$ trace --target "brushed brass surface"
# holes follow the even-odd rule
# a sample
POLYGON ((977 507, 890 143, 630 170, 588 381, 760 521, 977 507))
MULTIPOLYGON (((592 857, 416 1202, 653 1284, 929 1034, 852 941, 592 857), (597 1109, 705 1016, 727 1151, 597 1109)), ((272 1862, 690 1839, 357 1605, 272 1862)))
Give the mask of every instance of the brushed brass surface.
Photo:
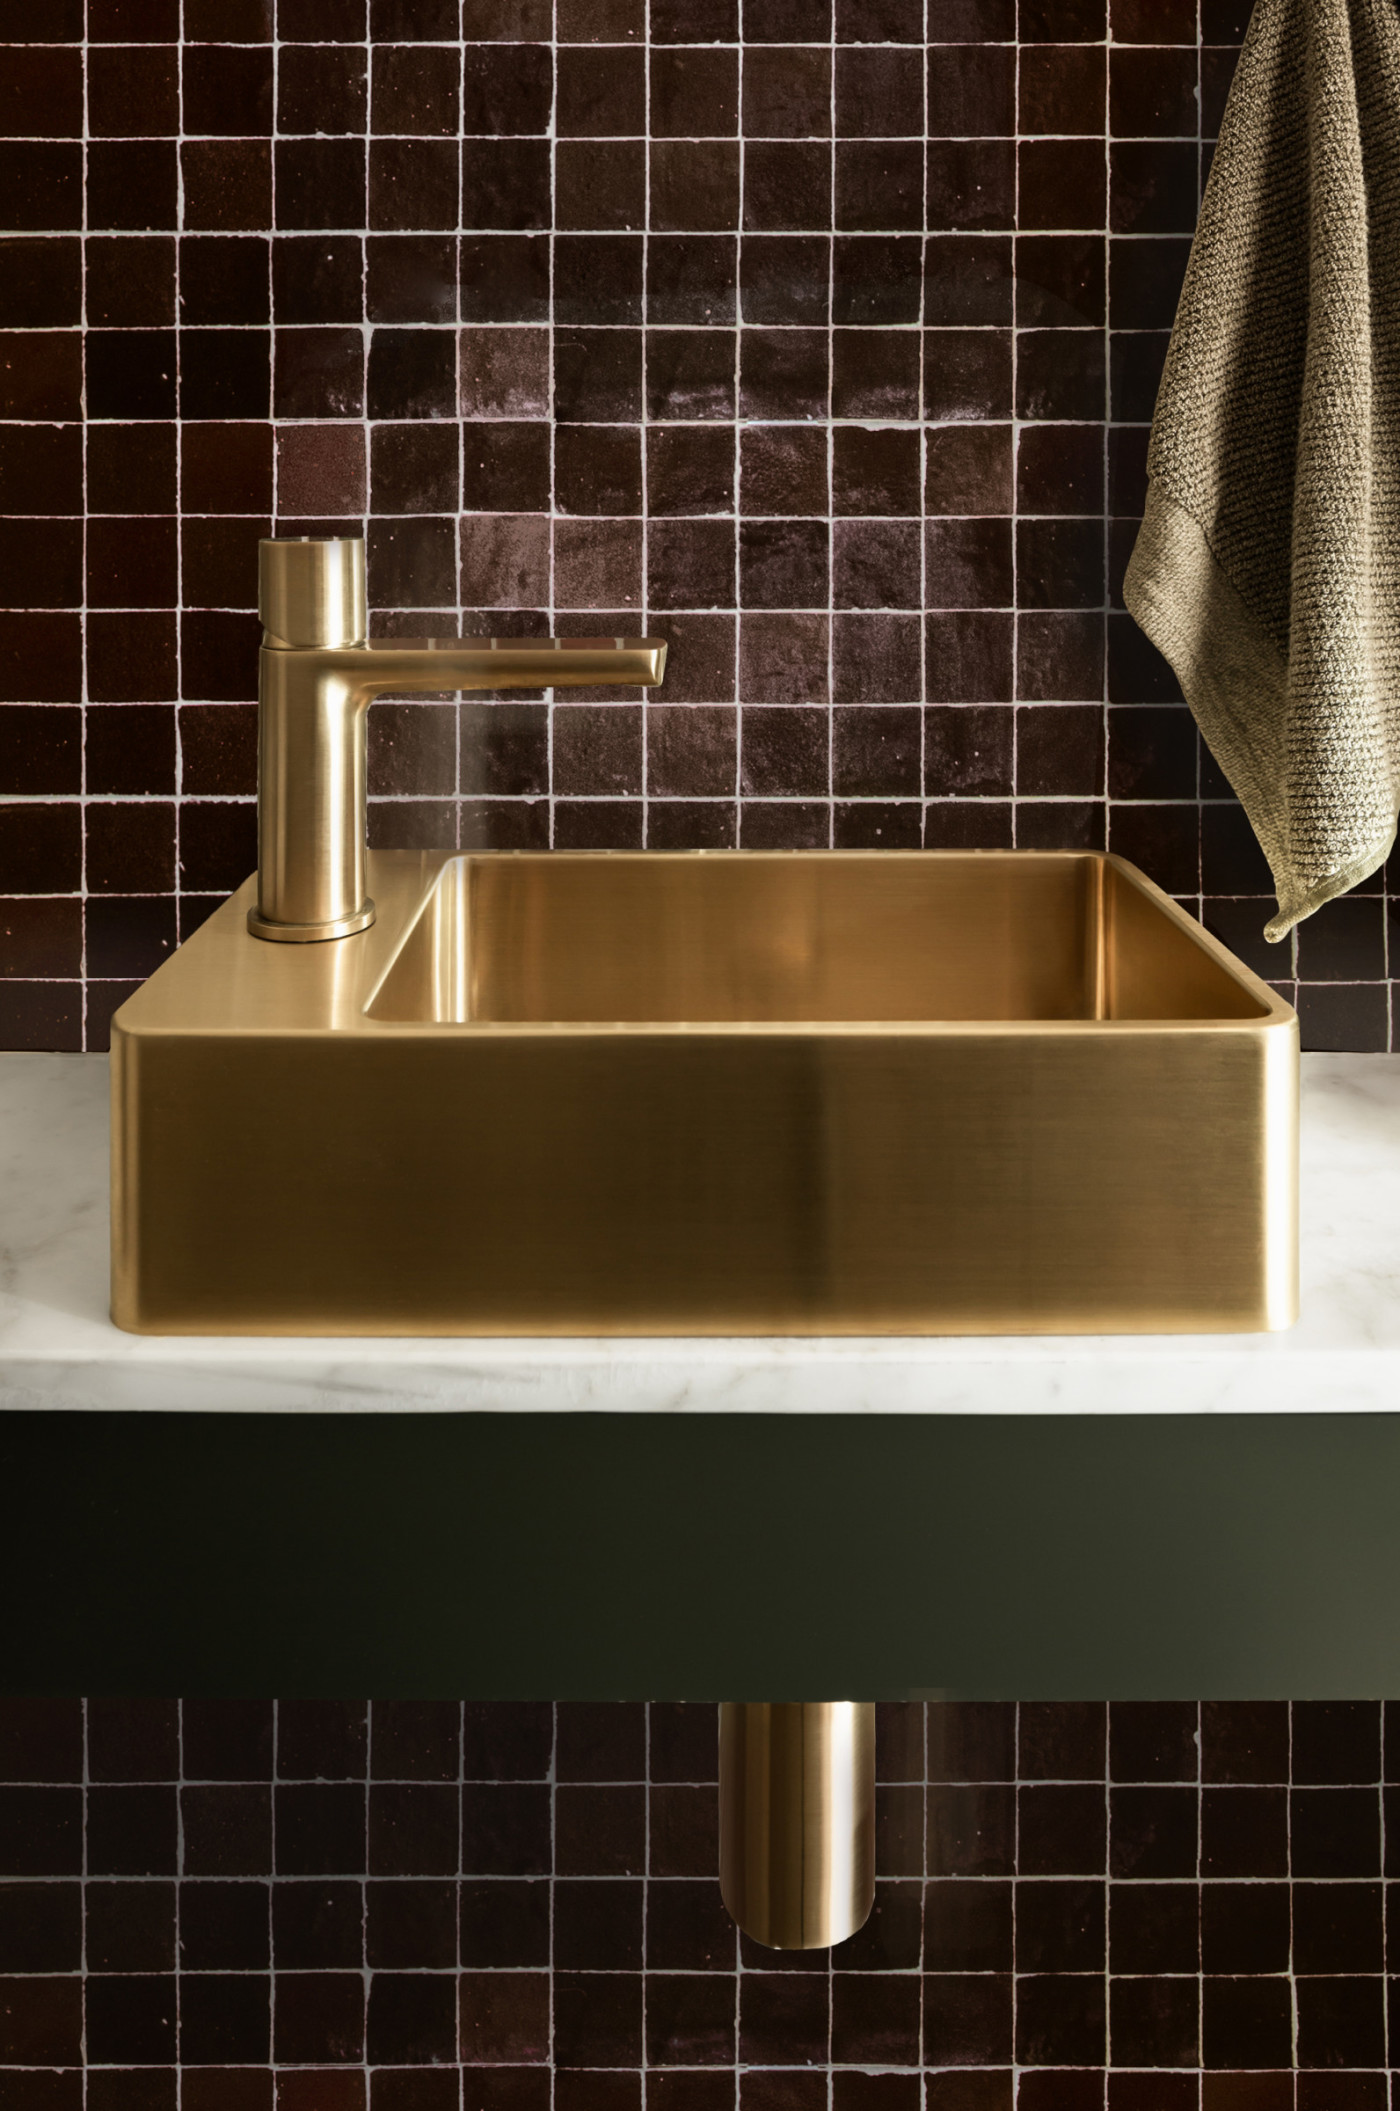
POLYGON ((863 1925, 873 1905, 875 1881, 874 1803, 875 1705, 837 1701, 816 1703, 722 1703, 719 1713, 720 1884, 724 1903, 740 1927, 761 1944, 781 1949, 819 1949, 845 1940, 863 1925))
POLYGON ((258 939, 300 943, 341 940, 371 925, 377 911, 366 887, 366 711, 375 697, 388 693, 607 685, 654 685, 662 680, 667 647, 659 641, 609 638, 366 640, 364 545, 360 539, 303 538, 260 542, 260 614, 265 630, 259 657, 259 865, 257 902, 247 913, 247 928, 258 939))
POLYGON ((1291 1324, 1297 1304, 1297 1021, 1291 1009, 1129 864, 1080 853, 643 853, 445 855, 370 853, 377 923, 335 946, 263 946, 246 933, 250 882, 118 1011, 114 1025, 113 1313, 122 1326, 153 1332, 380 1334, 1064 1333, 1262 1330, 1291 1324))
POLYGON ((362 538, 298 538, 264 538, 259 545, 259 613, 267 643, 283 648, 349 647, 366 639, 368 625, 365 550, 362 538))

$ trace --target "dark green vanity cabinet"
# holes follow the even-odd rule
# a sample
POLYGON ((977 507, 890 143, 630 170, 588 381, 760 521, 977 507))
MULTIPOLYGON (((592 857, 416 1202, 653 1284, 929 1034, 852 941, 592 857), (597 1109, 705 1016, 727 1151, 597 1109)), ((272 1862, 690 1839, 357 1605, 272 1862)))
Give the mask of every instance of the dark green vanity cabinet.
POLYGON ((0 1689, 21 1691, 637 1697, 1038 1696, 1361 1696, 1400 1693, 1400 1415, 1118 1417, 530 1415, 263 1415, 13 1412, 0 1417, 0 1689))

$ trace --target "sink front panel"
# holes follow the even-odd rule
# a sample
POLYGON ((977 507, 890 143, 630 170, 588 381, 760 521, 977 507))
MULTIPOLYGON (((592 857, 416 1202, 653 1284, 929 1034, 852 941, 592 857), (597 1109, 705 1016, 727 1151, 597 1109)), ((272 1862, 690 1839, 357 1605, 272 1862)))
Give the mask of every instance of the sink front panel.
POLYGON ((114 1039, 113 1316, 141 1332, 419 1334, 1088 1332, 1253 1329, 1288 1325, 1296 1305, 1296 1023, 1291 1012, 1127 866, 1099 858, 843 855, 435 859, 380 854, 372 880, 381 922, 361 936, 314 948, 267 947, 246 934, 237 895, 118 1014, 114 1039))
POLYGON ((1197 1038, 1146 1032, 1109 1044, 1090 1029, 1045 1038, 1016 1033, 688 1035, 606 1034, 250 1041, 234 1048, 210 1038, 127 1045, 118 1059, 129 1124, 115 1313, 122 1325, 169 1332, 415 1333, 1078 1332, 1266 1327, 1292 1318, 1286 1146, 1269 1151, 1270 1120, 1289 1117, 1287 1048, 1248 1031, 1197 1038))

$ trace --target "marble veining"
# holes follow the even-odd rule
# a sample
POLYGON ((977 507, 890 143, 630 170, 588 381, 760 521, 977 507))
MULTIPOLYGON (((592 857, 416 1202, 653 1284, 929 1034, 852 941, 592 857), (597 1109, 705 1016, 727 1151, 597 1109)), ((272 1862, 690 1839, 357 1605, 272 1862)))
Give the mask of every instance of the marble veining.
POLYGON ((13 1408, 292 1411, 603 1411, 793 1413, 1118 1413, 1380 1411, 1400 1406, 1400 1061, 1390 1056, 1316 1054, 1303 1057, 1302 1174, 1302 1320, 1289 1334, 1240 1336, 671 1340, 234 1339, 141 1337, 120 1333, 107 1318, 107 1058, 99 1056, 10 1053, 0 1056, 0 1407, 13 1408))

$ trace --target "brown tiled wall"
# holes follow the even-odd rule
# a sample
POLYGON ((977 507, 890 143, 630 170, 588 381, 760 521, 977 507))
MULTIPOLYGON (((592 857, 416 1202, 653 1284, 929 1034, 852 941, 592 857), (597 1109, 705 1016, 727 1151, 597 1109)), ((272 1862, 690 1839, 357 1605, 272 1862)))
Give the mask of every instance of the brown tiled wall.
POLYGON ((673 651, 659 698, 383 703, 372 716, 372 840, 424 846, 1111 846, 1131 856, 1299 1000, 1311 1046, 1385 1047, 1390 1027, 1385 884, 1327 908, 1281 950, 1262 946, 1268 874, 1171 681, 1114 599, 1141 498, 1146 421, 1247 0, 1111 0, 1008 0, 369 0, 209 0, 0 0, 0 192, 11 237, 0 261, 0 505, 6 615, 0 619, 0 1044, 101 1047, 112 1008, 254 863, 255 540, 268 531, 366 533, 377 629, 662 633, 673 651))
POLYGON ((1395 1912, 1400 1718, 1378 1704, 895 1705, 880 1709, 877 1909, 863 1933, 830 1953, 772 1953, 737 1938, 716 1886, 715 1709, 705 1705, 0 1701, 0 1919, 0 2104, 12 2111, 625 2111, 1387 2111, 1396 2034, 1386 1970, 1395 1912))

